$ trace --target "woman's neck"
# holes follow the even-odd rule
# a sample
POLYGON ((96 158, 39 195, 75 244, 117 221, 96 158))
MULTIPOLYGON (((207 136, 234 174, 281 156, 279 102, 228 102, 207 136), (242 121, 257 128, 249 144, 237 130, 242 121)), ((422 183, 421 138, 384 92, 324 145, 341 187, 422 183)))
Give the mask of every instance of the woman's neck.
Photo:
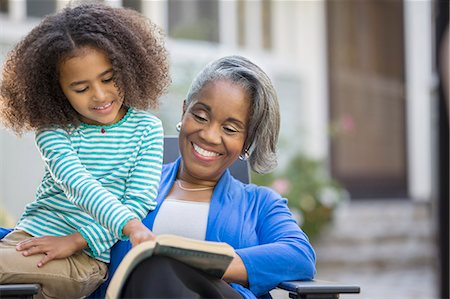
POLYGON ((213 179, 209 180, 194 177, 182 169, 184 168, 182 164, 181 163, 176 179, 180 181, 181 181, 182 185, 187 187, 188 188, 206 188, 210 187, 213 188, 217 185, 218 180, 213 179))
POLYGON ((190 201, 203 202, 210 202, 212 197, 215 185, 216 184, 212 185, 210 181, 206 186, 205 181, 194 182, 190 182, 183 179, 177 178, 173 184, 167 196, 168 197, 190 201))

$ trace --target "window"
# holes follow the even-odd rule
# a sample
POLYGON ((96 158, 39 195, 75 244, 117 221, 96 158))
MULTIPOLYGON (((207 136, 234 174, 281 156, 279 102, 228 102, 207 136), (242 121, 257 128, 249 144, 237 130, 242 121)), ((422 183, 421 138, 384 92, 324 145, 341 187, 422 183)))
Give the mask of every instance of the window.
POLYGON ((0 13, 8 13, 9 9, 8 0, 0 0, 0 13))
POLYGON ((26 0, 26 8, 27 16, 32 17, 43 17, 46 15, 54 13, 56 10, 56 0, 38 0, 40 1, 32 0, 26 0))
POLYGON ((192 0, 188 1, 170 0, 168 2, 168 10, 169 14, 168 27, 169 36, 176 38, 199 40, 214 42, 219 42, 218 0, 192 0))
POLYGON ((139 12, 142 12, 142 1, 140 0, 122 0, 122 4, 124 8, 125 7, 133 9, 139 12))

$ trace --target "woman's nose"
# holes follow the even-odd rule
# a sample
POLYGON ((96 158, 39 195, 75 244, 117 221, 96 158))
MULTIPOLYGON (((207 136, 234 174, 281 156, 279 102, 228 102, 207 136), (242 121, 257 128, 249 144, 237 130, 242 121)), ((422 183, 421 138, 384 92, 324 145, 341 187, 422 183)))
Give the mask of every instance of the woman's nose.
POLYGON ((214 125, 210 125, 202 130, 200 134, 200 137, 204 139, 205 142, 212 144, 219 144, 221 141, 221 135, 220 128, 214 125))

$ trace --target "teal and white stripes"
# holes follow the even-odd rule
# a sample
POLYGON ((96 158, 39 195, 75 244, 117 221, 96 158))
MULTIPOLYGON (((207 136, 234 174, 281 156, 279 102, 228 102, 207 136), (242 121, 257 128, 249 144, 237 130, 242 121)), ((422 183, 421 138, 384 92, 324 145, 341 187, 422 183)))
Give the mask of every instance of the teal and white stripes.
POLYGON ((35 236, 52 235, 58 236, 65 235, 78 231, 83 235, 89 246, 88 253, 94 257, 105 262, 109 262, 109 248, 119 239, 126 239, 121 230, 128 220, 135 218, 142 219, 149 211, 154 209, 160 176, 163 151, 163 132, 160 120, 148 113, 130 108, 124 118, 114 125, 101 127, 84 124, 77 128, 67 131, 59 129, 55 130, 42 130, 36 134, 36 142, 46 166, 45 174, 36 194, 36 200, 28 205, 17 226, 35 236), (101 132, 102 127, 106 133, 101 132))

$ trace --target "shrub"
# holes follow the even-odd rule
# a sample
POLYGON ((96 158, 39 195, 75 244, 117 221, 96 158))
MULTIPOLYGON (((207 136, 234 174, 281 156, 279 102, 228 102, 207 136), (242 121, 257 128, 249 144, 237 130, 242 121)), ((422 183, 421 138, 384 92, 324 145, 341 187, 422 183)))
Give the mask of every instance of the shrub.
POLYGON ((316 238, 325 225, 329 223, 332 219, 334 210, 340 202, 348 198, 348 192, 335 180, 328 175, 322 162, 308 158, 304 155, 298 155, 292 159, 285 170, 279 174, 272 174, 260 175, 256 173, 252 174, 252 180, 255 184, 268 186, 270 187, 288 199, 288 204, 299 225, 312 240, 316 238))

